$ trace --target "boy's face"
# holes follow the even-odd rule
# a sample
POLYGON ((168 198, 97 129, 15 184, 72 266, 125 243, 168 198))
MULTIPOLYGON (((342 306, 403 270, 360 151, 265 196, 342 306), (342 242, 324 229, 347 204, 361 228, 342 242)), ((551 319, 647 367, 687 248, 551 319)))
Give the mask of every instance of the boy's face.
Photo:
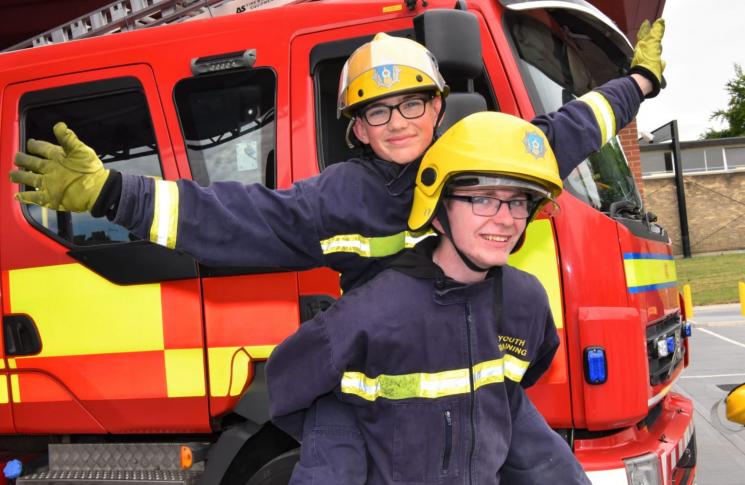
MULTIPOLYGON (((512 250, 519 240, 527 225, 527 219, 513 217, 507 203, 501 203, 497 213, 491 216, 484 216, 475 214, 471 202, 463 200, 449 199, 446 204, 453 239, 458 248, 474 263, 480 267, 485 268, 505 265, 512 250)), ((503 201, 520 200, 527 200, 529 196, 525 192, 517 190, 498 188, 484 188, 482 189, 458 189, 453 192, 453 196, 487 197, 496 198, 503 201)), ((484 205, 480 208, 476 207, 476 212, 486 212, 484 205)), ((438 221, 434 221, 436 225, 440 226, 438 221)))
MULTIPOLYGON (((440 97, 436 96, 425 103, 424 114, 418 118, 408 119, 403 116, 399 110, 393 108, 389 121, 379 126, 371 126, 365 119, 363 113, 356 117, 353 127, 355 136, 363 143, 368 144, 379 158, 399 164, 407 164, 421 156, 431 143, 442 101, 440 97)), ((424 93, 400 95, 382 99, 365 108, 367 110, 381 105, 394 106, 412 98, 424 98, 424 93)))

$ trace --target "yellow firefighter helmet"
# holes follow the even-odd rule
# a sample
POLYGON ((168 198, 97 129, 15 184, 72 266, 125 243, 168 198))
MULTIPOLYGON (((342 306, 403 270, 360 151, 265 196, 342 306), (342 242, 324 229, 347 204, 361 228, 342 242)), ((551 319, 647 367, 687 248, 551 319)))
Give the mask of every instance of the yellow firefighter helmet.
POLYGON ((455 183, 460 186, 502 186, 515 187, 538 194, 544 204, 559 195, 563 188, 555 156, 543 132, 532 124, 512 115, 494 112, 480 112, 468 116, 452 126, 428 149, 421 163, 415 184, 413 204, 408 223, 410 229, 416 231, 425 227, 434 216, 446 183, 455 183))
POLYGON ((448 94, 448 89, 439 71, 436 59, 424 46, 410 39, 390 36, 384 33, 377 33, 372 41, 364 44, 353 52, 344 65, 341 73, 338 93, 337 116, 345 115, 349 117, 354 109, 380 98, 410 92, 431 90, 444 96, 448 94))

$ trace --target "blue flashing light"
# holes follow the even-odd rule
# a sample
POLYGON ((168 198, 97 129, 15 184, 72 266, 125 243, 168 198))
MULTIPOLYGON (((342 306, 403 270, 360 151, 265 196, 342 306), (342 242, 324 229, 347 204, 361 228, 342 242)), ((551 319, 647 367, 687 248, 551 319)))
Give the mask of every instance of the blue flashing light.
POLYGON ((22 463, 19 459, 14 459, 7 462, 3 470, 4 476, 8 479, 14 479, 18 478, 21 474, 22 470, 22 463))
POLYGON ((675 336, 667 336, 666 341, 668 353, 674 353, 676 348, 675 336))
POLYGON ((687 320, 684 324, 684 336, 686 337, 690 337, 692 333, 692 326, 690 322, 688 321, 687 320))
POLYGON ((584 350, 585 358, 585 377, 588 383, 593 385, 602 384, 607 381, 607 363, 605 351, 602 347, 589 347, 584 350))

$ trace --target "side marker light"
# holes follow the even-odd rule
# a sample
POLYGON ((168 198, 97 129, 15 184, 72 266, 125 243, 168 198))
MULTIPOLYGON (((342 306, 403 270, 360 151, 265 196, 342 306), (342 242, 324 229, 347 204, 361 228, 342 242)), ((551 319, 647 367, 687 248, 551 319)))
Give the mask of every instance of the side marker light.
POLYGON ((585 378, 588 383, 594 385, 604 384, 607 380, 608 375, 607 370, 607 361, 605 351, 603 347, 587 347, 584 351, 584 364, 585 378))

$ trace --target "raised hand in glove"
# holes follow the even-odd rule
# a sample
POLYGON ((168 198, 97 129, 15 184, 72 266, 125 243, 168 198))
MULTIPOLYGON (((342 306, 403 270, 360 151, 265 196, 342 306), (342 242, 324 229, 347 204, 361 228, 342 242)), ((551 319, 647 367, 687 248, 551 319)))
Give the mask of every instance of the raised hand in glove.
POLYGON ((55 210, 77 212, 91 211, 109 175, 109 170, 105 169, 93 149, 81 142, 72 130, 68 129, 65 123, 59 122, 52 128, 59 145, 39 140, 29 139, 27 145, 28 154, 22 152, 16 153, 14 164, 23 170, 15 170, 10 173, 10 181, 35 187, 35 191, 18 192, 15 197, 22 202, 39 205, 55 210))
POLYGON ((658 94, 664 82, 662 74, 666 63, 661 58, 662 47, 661 42, 664 35, 665 27, 664 19, 657 19, 654 23, 650 25, 649 21, 645 20, 640 27, 637 36, 637 41, 631 63, 630 74, 636 73, 640 74, 649 80, 653 86, 651 93, 647 94, 646 98, 652 98, 658 94))

